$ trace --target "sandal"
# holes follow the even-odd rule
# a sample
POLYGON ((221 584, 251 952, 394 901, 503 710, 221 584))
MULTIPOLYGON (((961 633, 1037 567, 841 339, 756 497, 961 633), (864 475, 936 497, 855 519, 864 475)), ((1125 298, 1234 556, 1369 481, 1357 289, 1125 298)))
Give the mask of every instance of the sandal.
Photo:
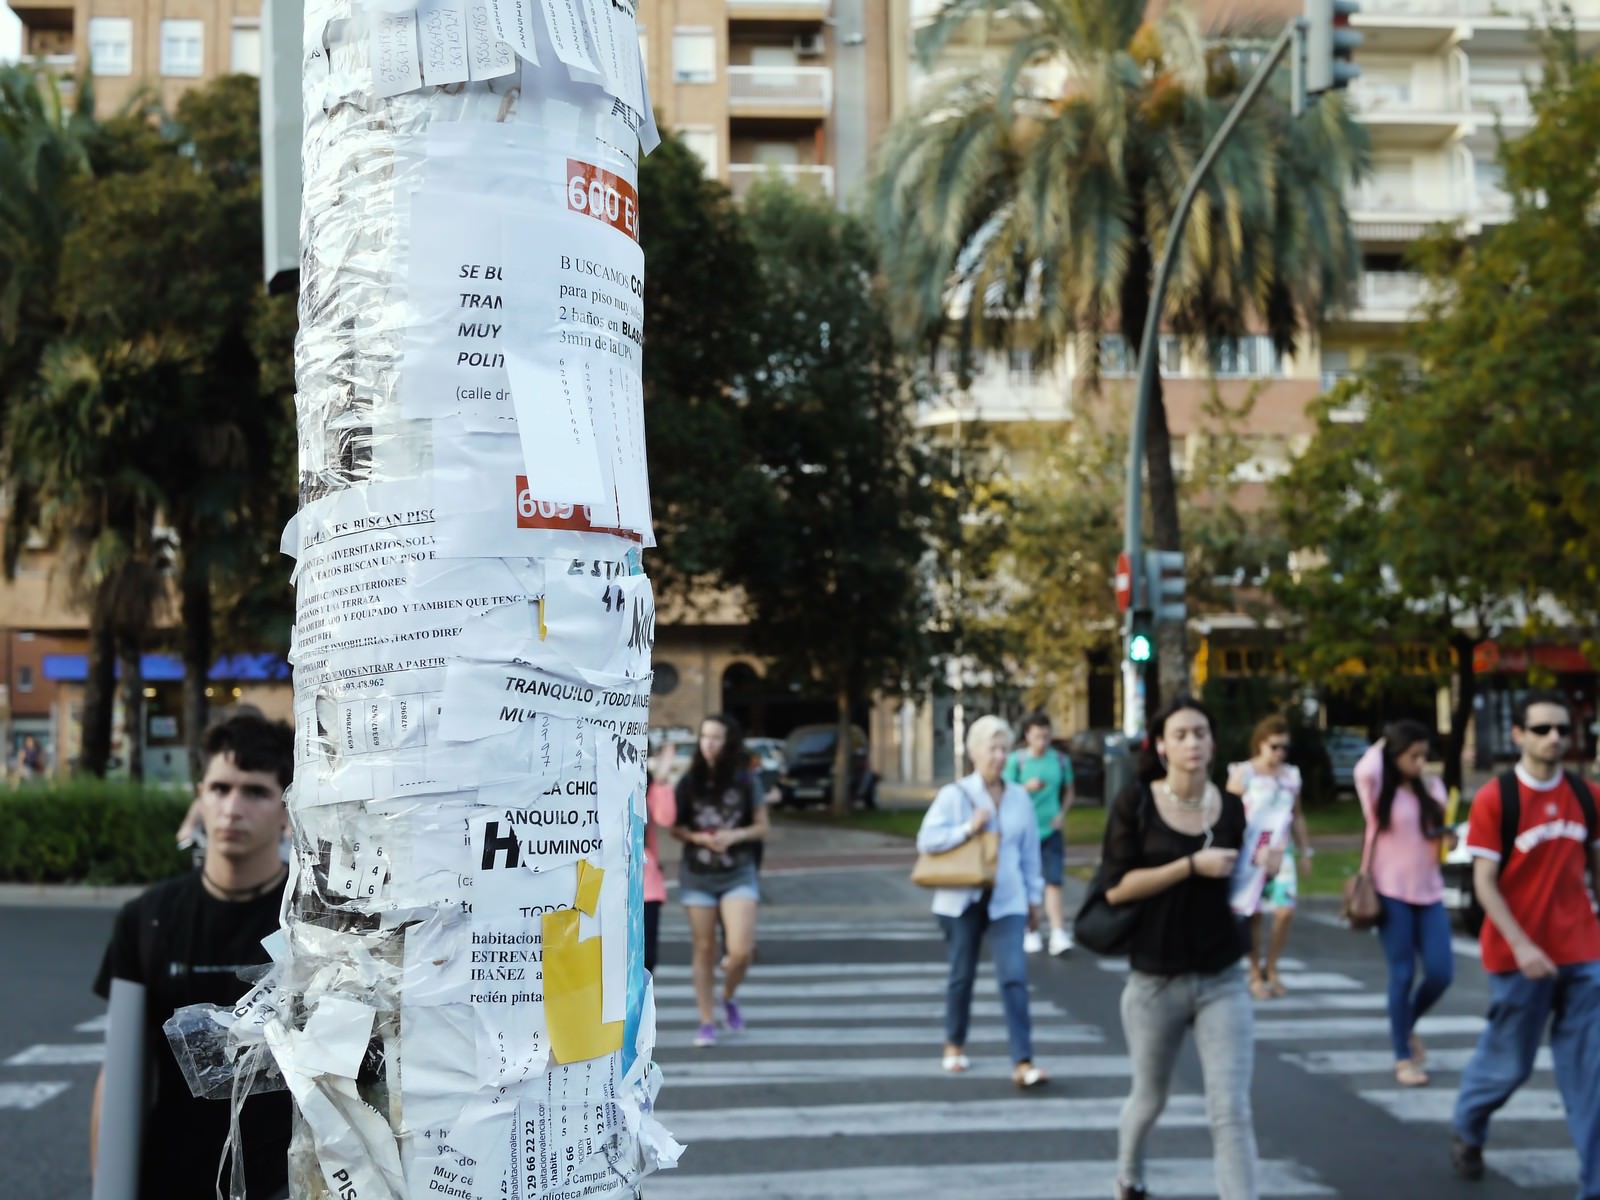
POLYGON ((1252 997, 1259 1001, 1273 999, 1273 992, 1267 981, 1253 971, 1249 983, 1249 990, 1252 997))
POLYGON ((1288 990, 1275 970, 1266 975, 1266 986, 1272 998, 1282 998, 1286 996, 1288 990))
POLYGON ((970 1066, 969 1058, 963 1053, 946 1053, 942 1060, 942 1069, 949 1073, 962 1073, 968 1070, 970 1066))
POLYGON ((1049 1082, 1049 1077, 1047 1073, 1030 1063, 1025 1063, 1013 1068, 1013 1082, 1020 1089, 1029 1089, 1041 1086, 1049 1082))
POLYGON ((1403 1087, 1420 1087, 1425 1086, 1430 1082, 1429 1077, 1418 1065, 1411 1060, 1399 1060, 1395 1066, 1396 1081, 1403 1087))

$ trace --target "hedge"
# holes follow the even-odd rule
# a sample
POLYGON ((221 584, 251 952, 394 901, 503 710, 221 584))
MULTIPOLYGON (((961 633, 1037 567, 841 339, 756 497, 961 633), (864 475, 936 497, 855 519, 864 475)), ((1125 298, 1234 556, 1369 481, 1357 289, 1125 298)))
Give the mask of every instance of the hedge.
POLYGON ((174 789, 142 788, 131 783, 84 780, 27 786, 0 793, 0 881, 36 883, 141 884, 178 875, 191 865, 189 854, 176 848, 175 833, 189 808, 190 796, 174 789))

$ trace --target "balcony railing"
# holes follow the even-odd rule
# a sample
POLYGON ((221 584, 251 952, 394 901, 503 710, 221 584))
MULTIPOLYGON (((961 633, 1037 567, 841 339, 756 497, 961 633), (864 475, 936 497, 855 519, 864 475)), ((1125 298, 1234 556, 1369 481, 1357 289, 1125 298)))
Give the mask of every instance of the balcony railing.
POLYGON ((1519 82, 1488 83, 1471 83, 1468 89, 1469 103, 1473 112, 1487 115, 1500 114, 1510 119, 1527 118, 1531 115, 1531 105, 1526 86, 1519 82))
POLYGON ((1363 314, 1398 313, 1403 315, 1411 313, 1424 299, 1425 289, 1423 277, 1413 272, 1385 272, 1376 271, 1363 273, 1356 298, 1356 311, 1363 314))
MULTIPOLYGON (((1427 20, 1468 17, 1485 18, 1541 18, 1546 10, 1544 0, 1363 0, 1363 14, 1387 18, 1406 17, 1427 20)), ((1600 18, 1600 0, 1573 0, 1571 7, 1579 20, 1600 18)))
POLYGON ((1452 88, 1416 88, 1408 82, 1377 79, 1362 79, 1353 83, 1348 91, 1353 109, 1366 117, 1398 117, 1461 113, 1464 108, 1458 92, 1452 88))
POLYGON ((728 70, 730 107, 790 111, 800 114, 815 112, 826 113, 831 107, 832 70, 826 66, 730 66, 728 70))
POLYGON ((77 56, 73 53, 23 55, 19 61, 24 64, 48 68, 54 72, 69 73, 74 72, 77 67, 77 56))
POLYGON ((751 17, 768 17, 790 19, 808 19, 820 21, 828 16, 830 0, 728 0, 727 7, 730 16, 736 19, 751 17))
POLYGON ((729 163, 729 186, 736 197, 743 197, 757 180, 775 176, 802 191, 831 199, 834 194, 834 168, 828 165, 729 163))
POLYGON ((1453 189, 1443 187, 1423 194, 1410 183, 1390 183, 1379 180, 1369 182, 1354 190, 1349 197, 1349 206, 1353 211, 1364 214, 1380 214, 1384 216, 1424 217, 1430 219, 1441 219, 1459 213, 1462 207, 1453 194, 1453 189))

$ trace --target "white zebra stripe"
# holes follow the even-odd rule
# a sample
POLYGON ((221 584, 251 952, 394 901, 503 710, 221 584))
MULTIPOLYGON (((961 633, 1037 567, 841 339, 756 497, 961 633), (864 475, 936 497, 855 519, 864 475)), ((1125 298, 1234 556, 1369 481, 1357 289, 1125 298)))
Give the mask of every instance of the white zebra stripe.
POLYGON ((1485 1150, 1485 1160, 1488 1167, 1521 1188, 1572 1188, 1579 1183, 1579 1162, 1575 1149, 1549 1149, 1485 1150))
MULTIPOLYGON (((1335 1050, 1280 1054, 1283 1060, 1312 1074, 1339 1075, 1356 1075, 1370 1073, 1389 1073, 1394 1067, 1393 1053, 1387 1050, 1335 1050)), ((1429 1048, 1426 1057, 1425 1068, 1430 1075, 1442 1072, 1458 1072, 1464 1069, 1474 1051, 1471 1047, 1429 1048)), ((1547 1071, 1553 1069, 1553 1061, 1548 1047, 1539 1049, 1534 1069, 1547 1071)))
POLYGON ((14 1109, 29 1110, 37 1108, 67 1090, 71 1085, 65 1082, 52 1081, 21 1083, 0 1083, 0 1109, 14 1109))
MULTIPOLYGON (((952 1087, 967 1079, 1010 1079, 1013 1066, 1004 1055, 972 1059, 970 1069, 958 1075, 945 1072, 935 1046, 923 1055, 876 1059, 834 1058, 735 1060, 719 1056, 671 1063, 662 1068, 667 1089, 751 1085, 829 1083, 915 1079, 948 1081, 952 1087)), ((1124 1054, 1069 1054, 1040 1062, 1064 1087, 1088 1079, 1127 1079, 1131 1074, 1131 1062, 1124 1054)))
POLYGON ((104 1043, 73 1043, 52 1045, 35 1045, 17 1053, 4 1061, 3 1065, 10 1067, 53 1066, 60 1065, 98 1065, 104 1060, 104 1043))
MULTIPOLYGON (((994 1196, 1012 1200, 1100 1200, 1112 1194, 1117 1168, 1113 1161, 1070 1163, 1001 1163, 810 1170, 775 1174, 701 1175, 682 1168, 653 1177, 648 1185, 650 1200, 872 1200, 926 1200, 930 1198, 994 1196)), ((1147 1164, 1145 1182, 1153 1194, 1167 1199, 1216 1196, 1215 1169, 1210 1158, 1154 1159, 1147 1164)), ((1335 1195, 1311 1171, 1289 1160, 1264 1160, 1257 1164, 1258 1191, 1262 1197, 1299 1197, 1335 1195)))
MULTIPOLYGON (((1401 1122, 1448 1124, 1452 1118, 1457 1098, 1453 1091, 1415 1088, 1364 1090, 1359 1093, 1362 1099, 1384 1110, 1401 1122)), ((1525 1088, 1516 1092, 1505 1106, 1496 1111, 1493 1118, 1496 1123, 1511 1121, 1520 1122, 1565 1121, 1565 1114, 1559 1093, 1553 1089, 1525 1088)))
MULTIPOLYGON (((912 1021, 942 1021, 946 1007, 941 999, 921 1003, 865 1004, 855 1003, 845 1006, 825 1007, 814 1004, 778 1004, 740 1005, 745 1018, 751 1025, 764 1027, 770 1023, 813 1022, 835 1020, 853 1023, 912 1021)), ((670 1005, 657 1011, 657 1025, 665 1027, 699 1024, 698 1010, 690 1006, 670 1005)), ((999 1019, 1005 1015, 1002 1003, 997 1000, 974 1000, 969 1017, 999 1019)), ((1067 1016, 1054 1002, 1036 1000, 1030 1004, 1030 1011, 1036 1024, 1041 1018, 1058 1018, 1067 1016)))
MULTIPOLYGON (((1255 1038, 1264 1041, 1292 1041, 1303 1042, 1319 1039, 1364 1037, 1379 1040, 1387 1038, 1389 1029, 1387 1018, 1380 1017, 1310 1017, 1302 1019, 1275 1019, 1258 1017, 1255 1022, 1255 1038)), ((1418 1033, 1425 1037, 1448 1034, 1478 1034, 1484 1026, 1484 1018, 1475 1016, 1427 1016, 1418 1024, 1418 1033)))
MULTIPOLYGON (((744 1047, 805 1047, 816 1051, 824 1047, 855 1046, 927 1046, 941 1043, 941 1032, 935 1024, 918 1027, 894 1026, 812 1025, 765 1027, 757 1025, 741 1033, 724 1035, 724 1045, 744 1047)), ((1046 1025, 1034 1027, 1032 1040, 1035 1047, 1096 1045, 1104 1041, 1102 1032, 1093 1025, 1046 1025)), ((967 1047, 970 1053, 979 1045, 998 1049, 1007 1045, 1005 1030, 1000 1026, 976 1025, 969 1032, 967 1047)))

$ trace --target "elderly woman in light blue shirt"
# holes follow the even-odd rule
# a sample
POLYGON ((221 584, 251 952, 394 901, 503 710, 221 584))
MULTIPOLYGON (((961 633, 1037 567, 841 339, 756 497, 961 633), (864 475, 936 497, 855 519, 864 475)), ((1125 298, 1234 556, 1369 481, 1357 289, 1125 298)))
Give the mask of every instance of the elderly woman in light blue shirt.
POLYGON ((999 833, 999 855, 993 888, 936 888, 932 908, 943 930, 949 956, 943 1069, 957 1074, 970 1066, 965 1050, 975 976, 983 938, 988 933, 1006 1020, 1014 1083, 1027 1089, 1047 1082, 1048 1076, 1033 1064, 1024 933, 1039 926, 1044 886, 1037 823, 1031 798, 1023 788, 1001 777, 1015 735, 1005 720, 993 715, 979 718, 967 733, 967 750, 976 772, 940 790, 925 816, 918 835, 918 852, 933 854, 951 850, 988 828, 999 833))

